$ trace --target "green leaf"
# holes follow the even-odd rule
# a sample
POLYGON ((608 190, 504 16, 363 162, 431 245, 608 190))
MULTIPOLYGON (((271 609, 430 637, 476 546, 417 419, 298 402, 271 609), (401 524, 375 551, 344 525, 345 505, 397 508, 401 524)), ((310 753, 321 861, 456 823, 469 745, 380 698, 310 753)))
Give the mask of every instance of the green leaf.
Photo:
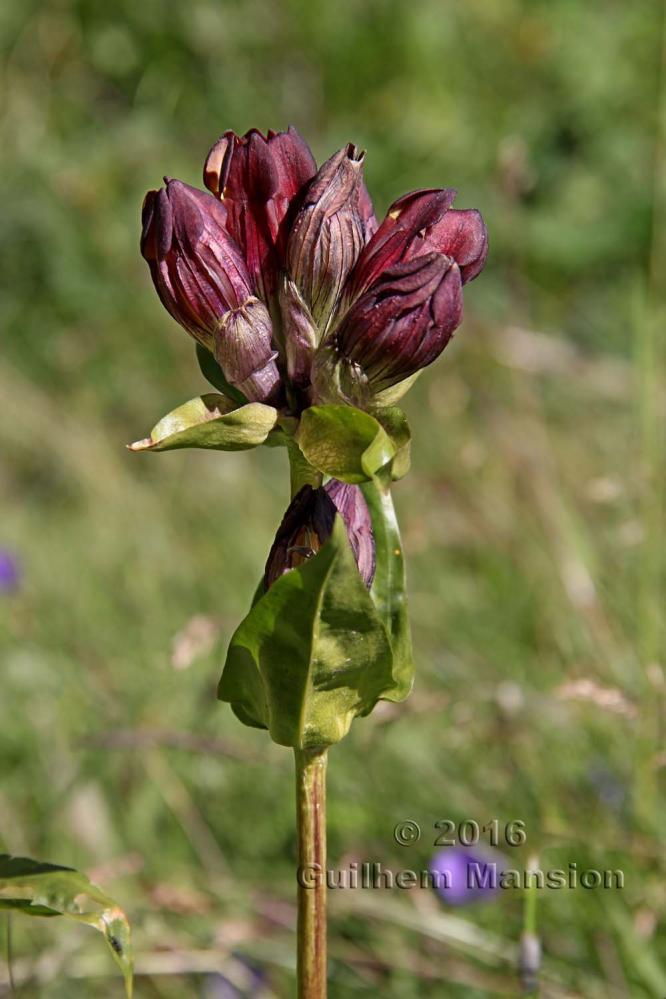
POLYGON ((162 451, 183 448, 205 448, 229 451, 247 450, 264 443, 270 432, 276 425, 278 414, 274 408, 260 403, 251 403, 239 407, 220 394, 210 393, 193 399, 174 410, 162 419, 151 431, 150 437, 127 446, 133 451, 162 451))
POLYGON ((296 438, 302 452, 309 463, 320 471, 348 483, 361 483, 387 471, 390 477, 391 463, 397 452, 397 447, 379 421, 364 411, 345 405, 325 405, 308 408, 303 412, 296 438))
POLYGON ((230 702, 239 719, 249 725, 268 728, 275 743, 302 749, 327 746, 344 738, 355 715, 367 714, 386 691, 394 689, 391 648, 383 624, 359 574, 341 517, 336 516, 332 537, 313 558, 279 578, 254 605, 233 636, 218 691, 219 699, 230 702))
POLYGON ((211 352, 201 344, 197 343, 196 348, 197 360, 201 371, 205 378, 220 392, 240 406, 248 401, 242 393, 228 382, 221 367, 211 352))
POLYGON ((123 972, 127 997, 132 996, 133 972, 129 922, 116 902, 97 887, 84 875, 74 869, 24 858, 0 854, 0 909, 18 910, 28 915, 46 917, 62 915, 91 926, 103 934, 114 958, 123 972))
POLYGON ((375 410, 374 415, 391 439, 396 450, 395 456, 391 460, 389 469, 385 469, 384 480, 388 482, 388 475, 393 480, 398 480, 408 473, 411 465, 411 432, 404 412, 398 406, 375 410))
POLYGON ((406 698, 412 689, 414 674, 414 666, 406 590, 404 558, 398 524, 390 492, 379 488, 373 483, 366 483, 361 487, 371 514, 376 551, 376 568, 371 594, 388 634, 393 654, 393 687, 383 695, 386 700, 400 701, 406 698))

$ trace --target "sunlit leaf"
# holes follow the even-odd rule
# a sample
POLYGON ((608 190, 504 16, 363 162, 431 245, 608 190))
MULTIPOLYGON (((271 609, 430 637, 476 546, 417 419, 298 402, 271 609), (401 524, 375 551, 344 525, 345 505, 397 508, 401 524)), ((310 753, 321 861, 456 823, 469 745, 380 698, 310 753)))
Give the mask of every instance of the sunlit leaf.
POLYGON ((103 934, 114 958, 123 972, 127 997, 132 996, 132 956, 129 923, 124 913, 112 899, 91 882, 85 875, 71 868, 3 854, 0 858, 0 909, 20 911, 29 916, 52 917, 62 915, 91 926, 103 934))
POLYGON ((411 432, 404 412, 396 406, 377 410, 373 413, 390 438, 395 448, 395 455, 390 461, 390 467, 383 470, 385 474, 378 477, 387 483, 389 479, 398 480, 408 473, 411 465, 411 432))
POLYGON ((388 634, 393 654, 393 687, 384 694, 384 698, 393 701, 400 701, 407 697, 413 685, 414 667, 406 588, 404 558, 398 524, 390 492, 379 488, 373 483, 366 483, 361 487, 371 514, 376 553, 376 568, 371 593, 375 604, 388 634))
POLYGON ((153 429, 149 437, 129 445, 131 451, 162 451, 183 448, 202 448, 233 451, 250 449, 264 443, 277 422, 278 414, 274 408, 260 403, 251 403, 238 407, 230 400, 220 394, 211 393, 195 398, 182 405, 163 418, 153 429))
POLYGON ((355 716, 368 713, 386 690, 394 686, 391 648, 383 624, 358 571, 342 520, 337 516, 331 538, 314 557, 280 577, 255 604, 232 638, 218 693, 219 699, 230 702, 237 716, 247 724, 268 729, 275 743, 302 748, 327 746, 344 738, 355 716))
POLYGON ((319 471, 349 483, 360 483, 387 471, 390 478, 390 464, 399 449, 377 418, 364 411, 346 405, 324 405, 307 408, 302 416, 296 439, 307 461, 319 471))

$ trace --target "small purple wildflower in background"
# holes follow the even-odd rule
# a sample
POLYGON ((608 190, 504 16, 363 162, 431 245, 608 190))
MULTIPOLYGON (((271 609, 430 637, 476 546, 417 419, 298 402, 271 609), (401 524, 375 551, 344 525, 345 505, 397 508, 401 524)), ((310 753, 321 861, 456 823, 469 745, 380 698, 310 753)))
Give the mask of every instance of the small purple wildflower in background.
POLYGON ((452 905, 462 905, 489 898, 497 893, 497 879, 502 869, 501 860, 497 855, 477 849, 453 846, 438 851, 433 857, 430 863, 430 871, 432 875, 440 874, 439 883, 435 880, 435 886, 442 899, 452 905))
POLYGON ((14 592, 18 589, 20 580, 20 573, 17 560, 13 554, 6 550, 0 549, 0 593, 10 593, 14 592))

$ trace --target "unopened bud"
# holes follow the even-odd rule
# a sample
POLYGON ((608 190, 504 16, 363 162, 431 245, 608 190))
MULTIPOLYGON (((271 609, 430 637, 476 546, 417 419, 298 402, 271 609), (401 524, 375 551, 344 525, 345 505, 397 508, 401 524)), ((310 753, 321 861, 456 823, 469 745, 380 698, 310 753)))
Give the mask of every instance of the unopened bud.
POLYGON ((344 401, 362 404, 364 397, 384 392, 434 361, 447 344, 462 318, 462 291, 459 269, 453 260, 435 252, 389 268, 375 284, 353 304, 339 325, 322 345, 315 359, 313 379, 316 399, 326 401, 327 392, 339 390, 344 401))
POLYGON ((251 295, 250 281, 245 264, 238 248, 226 230, 226 208, 211 195, 178 181, 167 179, 165 188, 147 194, 143 205, 141 251, 149 265, 154 284, 162 302, 171 315, 196 339, 209 349, 213 349, 214 333, 221 319, 228 310, 236 308, 251 295))
POLYGON ((227 213, 227 227, 241 249, 257 291, 267 302, 273 301, 277 291, 277 276, 284 257, 285 227, 283 223, 293 201, 315 173, 316 165, 308 146, 295 129, 291 127, 285 132, 268 131, 266 137, 254 128, 241 137, 230 131, 225 133, 210 150, 204 168, 204 184, 214 195, 223 197, 227 213))
POLYGON ((334 155, 323 165, 307 187, 302 204, 293 224, 287 247, 287 268, 310 310, 315 322, 324 329, 340 297, 341 290, 365 243, 368 218, 367 193, 363 187, 362 170, 363 155, 353 145, 349 145, 334 155))
POLYGON ((265 569, 265 587, 270 587, 281 575, 301 565, 316 554, 331 536, 336 513, 340 514, 345 525, 352 550, 365 585, 369 588, 374 577, 375 565, 375 549, 370 514, 360 488, 333 479, 324 486, 316 489, 306 484, 291 501, 276 535, 265 569))

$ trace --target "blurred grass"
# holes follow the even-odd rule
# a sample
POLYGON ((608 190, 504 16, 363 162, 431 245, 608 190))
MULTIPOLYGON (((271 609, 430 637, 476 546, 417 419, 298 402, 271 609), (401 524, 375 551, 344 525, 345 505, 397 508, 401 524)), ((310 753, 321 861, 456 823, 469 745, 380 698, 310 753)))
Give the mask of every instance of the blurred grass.
MULTIPOLYGON (((130 456, 122 447, 201 386, 190 343, 161 309, 138 254, 138 213, 144 191, 167 173, 196 184, 206 148, 224 128, 299 126, 321 158, 350 138, 368 149, 367 177, 379 211, 410 187, 455 184, 461 205, 482 209, 493 246, 487 272, 468 291, 464 331, 406 401, 415 439, 414 471, 395 491, 405 537, 419 674, 411 701, 355 724, 351 737, 333 751, 330 780, 330 852, 332 865, 362 857, 396 869, 426 866, 438 819, 524 819, 529 849, 547 867, 622 868, 624 890, 543 892, 537 917, 545 948, 542 996, 664 997, 664 843, 663 494, 665 191, 661 4, 471 0, 467 3, 263 0, 217 3, 6 0, 0 11, 4 219, 0 231, 2 444, 0 545, 16 552, 23 566, 23 590, 0 604, 3 694, 0 704, 0 848, 82 867, 125 903, 133 920, 140 967, 139 996, 222 996, 222 974, 245 995, 290 995, 293 987, 292 777, 290 755, 241 725, 213 698, 224 646, 247 605, 288 496, 283 454, 130 456), (172 668, 173 640, 196 614, 213 618, 217 642, 184 669, 172 668), (392 827, 406 817, 420 821, 424 839, 409 850, 393 844, 392 827)), ((519 995, 514 958, 522 923, 519 893, 453 917, 428 893, 332 893, 331 996, 381 992, 388 997, 519 995)), ((111 965, 82 931, 15 919, 14 963, 21 996, 68 997, 119 994, 111 965)))

